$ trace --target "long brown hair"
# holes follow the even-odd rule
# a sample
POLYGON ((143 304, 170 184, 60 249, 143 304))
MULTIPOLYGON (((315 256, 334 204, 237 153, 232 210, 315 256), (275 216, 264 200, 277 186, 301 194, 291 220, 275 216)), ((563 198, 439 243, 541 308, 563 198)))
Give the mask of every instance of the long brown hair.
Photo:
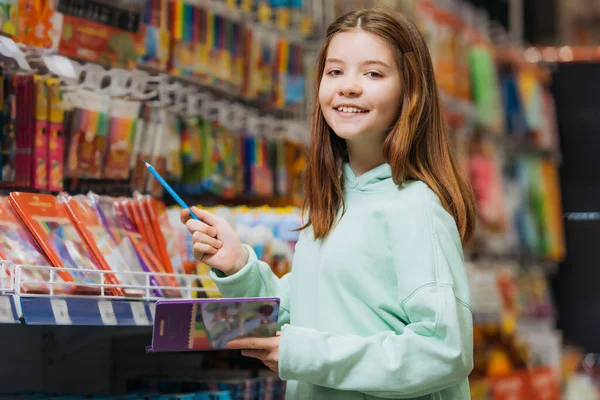
POLYGON ((473 234, 475 223, 475 206, 470 186, 460 176, 450 148, 450 141, 443 117, 431 59, 427 46, 416 25, 397 12, 385 9, 363 9, 343 15, 329 26, 324 44, 317 59, 317 81, 311 128, 312 134, 306 177, 306 197, 304 206, 308 213, 307 223, 302 229, 312 226, 315 239, 325 238, 332 228, 341 209, 345 211, 341 173, 341 164, 347 159, 346 142, 336 135, 325 121, 318 98, 318 90, 321 81, 330 42, 337 33, 355 29, 360 29, 384 39, 397 50, 396 60, 400 69, 403 92, 402 104, 397 121, 390 129, 384 143, 384 157, 391 167, 393 180, 398 185, 408 179, 420 180, 429 186, 440 199, 444 207, 455 219, 463 244, 467 243, 473 234))

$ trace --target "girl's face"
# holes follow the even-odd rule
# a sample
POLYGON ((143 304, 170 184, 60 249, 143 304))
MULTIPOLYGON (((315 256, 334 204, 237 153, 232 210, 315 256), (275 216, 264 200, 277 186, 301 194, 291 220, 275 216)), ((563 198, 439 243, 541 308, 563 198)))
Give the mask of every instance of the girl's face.
POLYGON ((319 100, 325 120, 336 134, 347 141, 361 142, 368 138, 382 141, 389 129, 396 122, 401 101, 401 77, 395 58, 394 48, 381 38, 361 30, 353 30, 336 34, 331 40, 326 57, 326 62, 319 90, 319 100))

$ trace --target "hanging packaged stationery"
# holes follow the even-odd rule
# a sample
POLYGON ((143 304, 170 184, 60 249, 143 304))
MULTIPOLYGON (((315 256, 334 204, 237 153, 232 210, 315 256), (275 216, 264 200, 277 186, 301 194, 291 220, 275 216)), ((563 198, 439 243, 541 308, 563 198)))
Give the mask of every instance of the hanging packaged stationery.
POLYGON ((173 0, 171 3, 171 8, 173 12, 172 27, 173 48, 172 51, 172 72, 177 75, 182 76, 191 76, 194 71, 194 51, 196 47, 192 39, 192 34, 194 26, 194 6, 189 2, 181 0, 173 0))
POLYGON ((14 182, 16 187, 31 187, 32 170, 33 162, 34 126, 34 84, 32 75, 18 75, 14 77, 16 94, 14 115, 15 119, 16 148, 15 149, 15 178, 14 182))
POLYGON ((194 57, 194 73, 199 77, 201 82, 206 82, 209 74, 209 54, 210 50, 208 41, 209 39, 209 31, 211 28, 209 25, 209 18, 208 11, 205 7, 197 6, 194 9, 195 14, 194 18, 197 22, 194 27, 197 40, 195 44, 194 57))
POLYGON ((181 123, 180 111, 167 111, 164 127, 166 129, 165 136, 167 151, 167 173, 169 177, 175 180, 181 180, 183 174, 183 170, 181 152, 182 145, 181 142, 182 131, 183 127, 181 123))
MULTIPOLYGON (((231 132, 231 125, 229 120, 223 120, 224 122, 220 124, 220 140, 222 144, 223 181, 224 181, 222 196, 226 198, 234 198, 236 194, 236 179, 238 179, 238 173, 240 164, 236 164, 240 159, 240 150, 241 142, 238 136, 231 132)), ((223 104, 222 115, 226 118, 228 117, 230 110, 230 105, 223 104)))
POLYGON ((245 46, 244 27, 240 22, 232 22, 233 25, 232 30, 232 45, 233 49, 232 54, 232 81, 233 91, 238 94, 241 93, 244 79, 244 60, 245 56, 244 51, 245 46))
POLYGON ((137 130, 137 123, 140 112, 141 102, 118 99, 112 99, 110 109, 110 119, 108 132, 109 142, 104 165, 104 170, 103 177, 109 179, 128 179, 130 172, 129 168, 131 161, 131 155, 137 130))
POLYGON ((51 48, 60 36, 60 31, 62 27, 59 22, 60 18, 54 18, 54 1, 48 0, 30 0, 26 1, 19 1, 19 10, 18 31, 16 36, 16 40, 21 43, 30 46, 41 48, 51 48))
POLYGON ((551 152, 555 155, 560 155, 560 142, 558 134, 557 115, 555 101, 550 88, 550 71, 546 70, 543 70, 541 80, 542 89, 541 100, 541 111, 543 115, 543 121, 540 134, 536 139, 536 145, 540 148, 551 152))
MULTIPOLYGON (((163 107, 157 107, 152 110, 152 118, 155 129, 154 134, 150 143, 150 148, 149 157, 144 159, 154 167, 161 176, 168 177, 172 176, 169 167, 169 156, 171 152, 171 147, 175 145, 169 141, 174 139, 171 135, 171 130, 169 125, 170 121, 170 116, 168 111, 163 107)), ((154 197, 158 198, 162 198, 164 189, 160 183, 147 173, 145 176, 145 191, 149 193, 154 197)), ((177 137, 175 144, 179 147, 179 140, 177 137)))
MULTIPOLYGON (((48 133, 48 190, 55 191, 63 191, 63 185, 66 141, 65 136, 65 123, 64 118, 66 108, 72 109, 72 106, 63 99, 63 95, 59 79, 49 78, 47 81, 49 105, 48 120, 49 120, 48 133)), ((72 122, 71 118, 68 122, 72 122)))
POLYGON ((294 56, 292 53, 294 49, 289 40, 285 38, 277 38, 275 56, 273 63, 273 79, 274 83, 273 94, 273 105, 277 108, 284 108, 287 102, 288 80, 291 76, 292 72, 294 56))
POLYGON ((304 174, 308 161, 306 151, 306 134, 307 128, 300 124, 295 122, 288 122, 287 130, 290 140, 286 141, 286 167, 288 174, 289 190, 289 203, 297 206, 301 206, 305 197, 304 188, 304 174))
POLYGON ((522 248, 529 254, 539 256, 539 248, 542 247, 534 207, 536 197, 537 198, 535 189, 532 184, 532 179, 534 179, 535 161, 529 157, 521 157, 512 164, 513 178, 518 183, 520 194, 520 201, 516 210, 515 217, 515 223, 522 248))
POLYGON ((526 114, 518 84, 518 72, 515 67, 509 64, 505 64, 500 67, 500 78, 502 94, 502 98, 504 102, 503 107, 505 114, 505 125, 507 133, 513 135, 525 135, 529 130, 526 114))
POLYGON ((156 130, 156 125, 153 123, 152 116, 153 111, 156 106, 150 102, 143 102, 141 108, 141 112, 138 127, 135 138, 133 151, 135 155, 132 161, 131 168, 132 172, 131 181, 131 187, 132 191, 139 190, 144 191, 148 172, 143 161, 150 158, 152 139, 156 130))
POLYGON ((110 100, 108 96, 81 90, 78 95, 79 106, 76 110, 77 115, 73 126, 73 130, 68 157, 67 167, 68 169, 67 175, 71 177, 86 178, 100 178, 102 175, 102 165, 108 146, 109 114, 110 100))
POLYGON ((2 83, 2 124, 0 134, 1 163, 0 178, 0 183, 5 186, 14 185, 16 172, 15 170, 16 142, 16 133, 15 129, 16 121, 16 116, 15 112, 16 108, 16 89, 15 80, 11 74, 3 70, 2 83))
POLYGON ((73 283, 64 290, 82 293, 98 294, 101 274, 90 272, 99 269, 86 243, 80 236, 56 198, 52 195, 17 192, 11 192, 9 202, 29 230, 39 246, 44 252, 54 267, 58 268, 57 272, 65 282, 73 283), (69 267, 69 270, 62 270, 69 267))
POLYGON ((540 81, 540 73, 539 68, 531 66, 519 66, 516 77, 518 90, 522 101, 524 117, 527 122, 528 131, 534 144, 542 144, 541 139, 545 133, 545 115, 543 109, 543 90, 540 81))
POLYGON ((208 128, 205 132, 205 142, 203 143, 205 152, 203 159, 203 177, 202 186, 204 190, 218 196, 223 196, 229 198, 233 197, 234 177, 234 142, 226 126, 221 122, 225 120, 227 113, 227 108, 225 103, 220 101, 211 102, 208 118, 210 122, 208 128))
POLYGON ((64 122, 65 108, 72 108, 69 103, 68 107, 63 97, 60 80, 55 78, 48 78, 46 82, 48 93, 48 150, 47 160, 48 172, 48 190, 55 191, 59 191, 63 190, 64 167, 65 159, 64 155, 65 151, 65 135, 64 122))
POLYGON ((117 286, 117 290, 128 296, 139 296, 143 295, 143 291, 129 287, 121 287, 122 285, 129 286, 137 286, 137 282, 134 276, 123 272, 131 272, 130 268, 125 257, 117 243, 104 224, 101 215, 94 202, 89 196, 81 195, 71 196, 63 195, 64 206, 73 222, 78 229, 81 235, 86 241, 99 264, 107 271, 114 271, 114 274, 105 274, 106 282, 117 286))
POLYGON ((126 8, 116 4, 80 1, 61 0, 57 5, 57 11, 62 13, 62 32, 57 47, 59 53, 68 57, 93 62, 102 65, 120 67, 129 69, 135 67, 139 57, 138 49, 142 47, 142 31, 139 27, 142 17, 143 2, 132 3, 126 8))
POLYGON ((26 112, 26 76, 16 75, 13 78, 14 93, 15 91, 14 104, 12 114, 12 118, 14 122, 14 173, 13 183, 15 187, 21 187, 25 186, 27 174, 29 166, 26 160, 27 156, 26 138, 28 133, 28 126, 26 126, 26 118, 23 117, 26 112))
POLYGON ((551 261, 560 262, 564 260, 566 254, 565 239, 565 235, 563 221, 563 212, 561 200, 560 182, 557 165, 553 161, 546 159, 542 159, 540 169, 541 181, 543 182, 544 202, 544 208, 543 217, 545 228, 547 232, 548 244, 547 256, 551 261))
MULTIPOLYGON (((121 256, 124 260, 126 270, 135 273, 132 277, 132 284, 139 287, 144 287, 149 283, 150 285, 159 286, 154 276, 148 276, 147 273, 151 271, 144 258, 138 255, 135 244, 135 239, 131 236, 135 233, 129 220, 124 217, 122 212, 117 209, 117 199, 104 196, 99 196, 91 192, 87 197, 96 210, 107 232, 117 245, 117 249, 115 253, 121 256), (147 276, 149 281, 146 280, 147 276)), ((152 290, 154 294, 160 296, 160 290, 152 290)))
POLYGON ((203 130, 209 129, 207 122, 200 117, 209 97, 206 93, 189 95, 186 106, 186 112, 178 119, 179 129, 181 133, 181 151, 182 173, 182 182, 185 187, 184 192, 190 194, 197 194, 201 192, 203 172, 202 168, 204 139, 203 130))
POLYGON ((270 142, 271 152, 270 160, 274 178, 274 195, 279 198, 286 198, 289 194, 289 182, 286 158, 286 141, 287 143, 285 128, 279 121, 275 137, 270 142))
MULTIPOLYGON (((28 229, 22 222, 10 204, 7 197, 0 197, 0 259, 12 261, 15 265, 32 266, 50 266, 51 264, 47 257, 39 248, 35 242, 28 229)), ((26 267, 21 269, 21 279, 22 283, 20 286, 25 293, 38 293, 45 294, 50 292, 50 271, 47 269, 29 268, 26 267)), ((62 285, 58 285, 53 289, 55 293, 65 293, 66 286, 62 285)), ((54 280, 63 283, 64 281, 60 275, 55 275, 54 280)))
POLYGON ((477 119, 480 126, 496 134, 502 133, 505 127, 503 119, 504 113, 501 101, 501 94, 499 90, 499 82, 496 71, 496 67, 490 47, 483 45, 473 45, 469 51, 469 62, 471 73, 471 84, 473 100, 477 110, 477 119))
POLYGON ((249 128, 250 134, 246 141, 246 150, 245 154, 248 173, 248 193, 254 196, 269 197, 273 197, 273 172, 270 166, 268 146, 268 141, 263 135, 267 128, 264 120, 260 122, 254 116, 249 119, 251 128, 249 128))
POLYGON ((3 0, 0 4, 0 31, 9 36, 16 36, 18 32, 19 22, 19 0, 3 0))
POLYGON ((146 64, 164 71, 168 66, 171 41, 171 33, 169 29, 169 8, 168 6, 169 0, 152 0, 147 2, 144 14, 144 22, 142 28, 142 36, 144 39, 144 52, 140 56, 140 63, 146 64))
POLYGON ((221 21, 223 17, 209 9, 208 14, 208 34, 207 43, 209 51, 208 68, 208 79, 207 84, 214 85, 218 84, 218 78, 220 74, 220 69, 221 67, 219 55, 219 48, 221 25, 222 27, 221 21))
POLYGON ((285 107, 292 106, 296 106, 302 104, 305 94, 305 85, 306 85, 303 68, 304 56, 304 48, 299 44, 292 44, 290 47, 290 53, 288 71, 286 79, 284 105, 285 107))
POLYGON ((48 159, 48 117, 49 107, 48 90, 45 78, 35 74, 34 78, 35 84, 35 143, 33 149, 32 184, 34 189, 48 189, 48 184, 49 161, 48 159))
POLYGON ((188 117, 184 118, 179 118, 177 121, 181 135, 181 151, 182 163, 184 167, 184 177, 186 177, 186 171, 193 170, 202 159, 202 138, 200 132, 200 122, 198 117, 188 117), (191 168, 186 168, 187 167, 193 167, 191 168))
POLYGON ((457 55, 457 46, 458 22, 456 17, 450 9, 439 7, 435 15, 437 25, 438 45, 437 63, 435 66, 436 79, 441 90, 450 97, 456 98, 456 66, 455 62, 457 55))
POLYGON ((457 29, 455 67, 456 74, 455 79, 456 93, 457 97, 463 101, 467 102, 471 102, 471 90, 470 86, 468 48, 474 43, 476 35, 473 27, 471 24, 473 12, 470 7, 463 5, 460 10, 459 25, 457 29))
POLYGON ((242 28, 242 37, 241 44, 243 47, 243 76, 241 84, 241 95, 246 98, 251 99, 255 98, 259 82, 260 81, 258 72, 259 48, 255 33, 251 27, 243 25, 242 28))
POLYGON ((246 117, 247 113, 244 106, 237 104, 233 104, 231 111, 232 111, 229 131, 233 142, 233 147, 231 157, 234 170, 233 171, 233 188, 234 196, 238 197, 243 196, 246 192, 245 188, 246 180, 245 157, 245 140, 246 130, 245 132, 246 117))
POLYGON ((277 89, 274 81, 275 65, 275 56, 278 38, 273 32, 267 31, 261 31, 258 40, 260 40, 260 51, 259 72, 260 76, 259 80, 260 84, 258 94, 258 100, 262 103, 270 106, 274 104, 274 96, 277 89))
POLYGON ((472 185, 477 205, 478 215, 484 229, 489 232, 504 232, 507 226, 506 215, 504 200, 504 191, 501 171, 496 149, 493 143, 481 137, 473 137, 469 144, 469 179, 472 185))
POLYGON ((223 82, 223 86, 227 91, 232 92, 234 88, 233 69, 233 58, 235 49, 234 40, 234 22, 228 18, 223 18, 223 25, 221 29, 221 37, 222 37, 220 45, 221 63, 221 76, 220 78, 223 82))

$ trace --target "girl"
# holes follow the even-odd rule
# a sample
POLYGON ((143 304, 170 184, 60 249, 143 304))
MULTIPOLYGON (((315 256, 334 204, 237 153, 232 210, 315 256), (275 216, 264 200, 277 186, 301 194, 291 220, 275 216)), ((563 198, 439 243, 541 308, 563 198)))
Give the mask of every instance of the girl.
POLYGON ((306 221, 297 244, 292 272, 279 280, 266 263, 259 261, 251 248, 241 243, 233 228, 221 218, 198 209, 192 209, 203 222, 189 219, 189 211, 182 211, 181 219, 193 234, 195 256, 212 267, 211 275, 225 297, 254 297, 275 296, 281 298, 280 334, 272 338, 250 338, 230 342, 228 347, 257 358, 287 381, 287 399, 354 399, 401 398, 457 400, 469 399, 468 376, 472 368, 472 317, 468 285, 461 246, 469 240, 474 226, 474 208, 471 192, 460 177, 449 149, 449 141, 442 117, 432 64, 425 42, 415 25, 393 11, 370 9, 345 14, 328 28, 326 41, 318 59, 318 92, 314 108, 309 164, 306 173, 306 221))

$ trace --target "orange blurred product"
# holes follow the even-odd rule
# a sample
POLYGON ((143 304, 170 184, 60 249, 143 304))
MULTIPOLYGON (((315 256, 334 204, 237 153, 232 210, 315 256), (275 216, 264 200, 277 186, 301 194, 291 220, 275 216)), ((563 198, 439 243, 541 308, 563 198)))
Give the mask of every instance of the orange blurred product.
POLYGON ((89 247, 79 234, 66 213, 54 196, 46 194, 39 194, 20 192, 11 192, 9 199, 10 203, 29 230, 54 267, 58 267, 58 273, 65 282, 73 283, 71 290, 78 293, 98 294, 101 274, 92 272, 100 269, 93 256, 89 247), (70 270, 62 270, 66 267, 70 270))

